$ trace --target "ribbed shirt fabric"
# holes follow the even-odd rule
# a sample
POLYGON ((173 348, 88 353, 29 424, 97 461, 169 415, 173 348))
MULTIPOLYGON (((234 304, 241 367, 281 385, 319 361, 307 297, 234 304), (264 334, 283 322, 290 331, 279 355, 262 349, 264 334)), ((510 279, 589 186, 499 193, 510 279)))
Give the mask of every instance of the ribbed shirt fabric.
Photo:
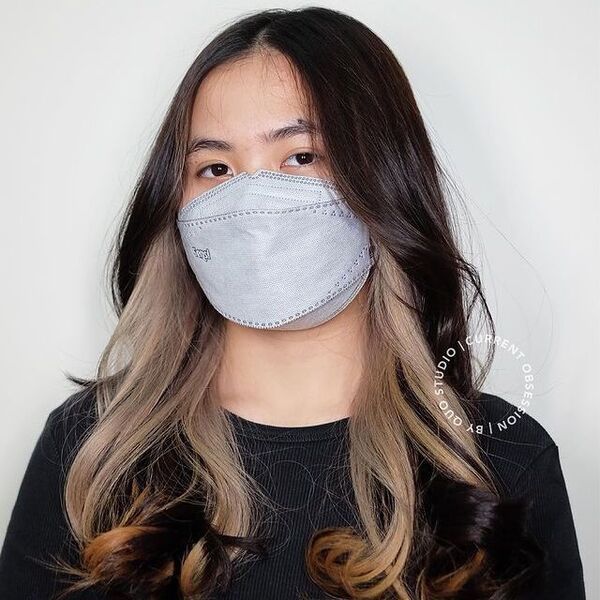
MULTIPOLYGON (((344 464, 347 459, 347 418, 328 423, 299 427, 284 427, 254 423, 226 410, 234 427, 246 468, 270 498, 275 509, 268 512, 269 549, 267 557, 253 560, 239 569, 229 590, 214 596, 213 600, 307 600, 331 598, 312 583, 304 567, 304 551, 311 534, 322 527, 340 527, 356 525, 352 490, 344 464)), ((515 407, 497 396, 483 393, 480 405, 482 423, 490 424, 478 436, 484 455, 506 497, 525 497, 530 503, 527 526, 548 554, 548 579, 529 600, 585 600, 583 574, 571 509, 556 445, 544 428, 531 416, 520 412, 518 422, 501 431, 497 426, 515 413, 515 407)), ((90 393, 76 392, 50 413, 33 451, 20 486, 0 555, 0 600, 50 600, 63 586, 49 569, 37 563, 36 559, 48 558, 51 553, 65 554, 70 538, 61 506, 61 492, 69 460, 87 428, 93 424, 94 400, 90 393)), ((98 590, 89 589, 69 596, 64 600, 98 600, 109 597, 98 590)))

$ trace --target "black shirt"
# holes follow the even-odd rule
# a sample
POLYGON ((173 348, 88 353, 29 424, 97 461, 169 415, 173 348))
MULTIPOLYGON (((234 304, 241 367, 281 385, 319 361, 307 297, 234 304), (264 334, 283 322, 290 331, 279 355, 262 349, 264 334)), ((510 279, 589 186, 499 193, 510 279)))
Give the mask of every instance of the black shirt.
MULTIPOLYGON (((340 477, 340 436, 347 424, 347 419, 312 426, 284 427, 254 423, 227 412, 235 428, 246 467, 279 507, 269 527, 274 537, 267 557, 253 561, 238 572, 229 591, 213 600, 237 599, 284 600, 312 599, 328 597, 309 580, 304 567, 304 549, 312 532, 320 527, 352 525, 353 513, 348 502, 348 482, 340 477)), ((530 600, 585 600, 583 574, 571 509, 559 459, 559 451, 552 438, 533 417, 520 412, 516 424, 506 426, 516 411, 515 407, 497 396, 483 394, 481 404, 483 431, 478 436, 487 462, 496 476, 504 496, 525 498, 531 502, 526 525, 548 554, 548 583, 530 600)), ((70 456, 95 416, 94 396, 83 391, 73 394, 50 413, 37 441, 19 489, 0 555, 0 600, 50 600, 55 592, 64 589, 52 572, 35 560, 66 552, 70 537, 61 505, 61 494, 70 456)), ((106 597, 98 591, 90 589, 67 596, 65 600, 98 600, 106 597)))

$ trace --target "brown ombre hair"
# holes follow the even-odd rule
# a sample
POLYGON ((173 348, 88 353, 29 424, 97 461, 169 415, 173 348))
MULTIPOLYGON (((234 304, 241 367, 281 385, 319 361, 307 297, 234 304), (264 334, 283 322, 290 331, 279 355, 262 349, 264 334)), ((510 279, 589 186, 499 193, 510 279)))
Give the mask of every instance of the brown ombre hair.
MULTIPOLYGON (((244 15, 219 33, 197 56, 176 91, 129 203, 115 243, 110 281, 118 323, 100 359, 95 379, 68 378, 94 393, 97 419, 70 463, 64 494, 65 511, 79 551, 77 565, 58 559, 59 569, 77 577, 72 591, 99 584, 120 598, 204 598, 227 586, 235 566, 261 551, 260 533, 269 502, 244 470, 234 433, 210 386, 223 354, 223 317, 210 305, 187 262, 176 226, 177 210, 181 203, 186 150, 193 102, 199 85, 212 68, 258 53, 281 52, 298 75, 311 121, 317 123, 332 176, 352 210, 368 225, 376 258, 367 282, 368 361, 348 426, 348 473, 355 495, 360 529, 327 529, 316 532, 306 550, 307 571, 322 589, 339 597, 421 599, 462 597, 508 599, 521 578, 513 563, 521 559, 519 519, 511 517, 490 474, 473 433, 450 422, 439 407, 434 384, 436 363, 446 349, 467 337, 475 314, 482 316, 493 334, 493 324, 475 268, 461 256, 447 191, 447 179, 435 155, 407 77, 391 50, 368 27, 344 13, 312 6, 294 10, 272 9, 244 15), (441 497, 462 516, 457 526, 431 517, 441 497), (500 529, 514 533, 514 546, 494 543, 500 529)), ((477 375, 468 349, 451 361, 444 375, 445 399, 454 414, 467 422, 492 358, 493 348, 477 375)))

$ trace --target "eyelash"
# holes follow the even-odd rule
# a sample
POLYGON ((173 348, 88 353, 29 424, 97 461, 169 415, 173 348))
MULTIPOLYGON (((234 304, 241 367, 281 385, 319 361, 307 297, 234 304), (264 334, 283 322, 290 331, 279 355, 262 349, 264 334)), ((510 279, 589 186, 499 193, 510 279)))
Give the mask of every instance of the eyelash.
MULTIPOLYGON (((307 167, 313 165, 321 159, 321 155, 315 152, 310 152, 297 152, 290 155, 286 160, 286 162, 289 158, 304 154, 313 155, 313 161, 307 164, 298 165, 298 168, 307 167)), ((225 165, 225 163, 220 163, 216 162, 205 166, 196 173, 196 177, 203 177, 202 173, 213 166, 218 165, 225 165)), ((208 178, 215 178, 220 177, 219 175, 208 178)))

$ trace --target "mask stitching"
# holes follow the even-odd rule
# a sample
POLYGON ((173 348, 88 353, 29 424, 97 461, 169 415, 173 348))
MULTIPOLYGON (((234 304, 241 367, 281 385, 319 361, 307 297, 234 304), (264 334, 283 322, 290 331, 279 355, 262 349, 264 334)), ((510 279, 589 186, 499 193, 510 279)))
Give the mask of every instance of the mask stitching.
MULTIPOLYGON (((283 186, 275 188, 271 188, 272 195, 266 191, 252 190, 245 193, 249 197, 281 200, 282 192, 291 195, 285 200, 295 200, 300 203, 305 203, 331 201, 345 201, 343 197, 338 195, 334 197, 334 192, 322 189, 305 191, 300 191, 317 197, 307 198, 299 198, 292 193, 287 186, 283 186)), ((179 218, 185 216, 195 209, 203 210, 216 204, 224 201, 221 194, 210 197, 203 198, 199 197, 181 209, 178 214, 179 218)), ((235 194, 240 196, 245 194, 242 190, 232 190, 222 195, 230 195, 235 194)), ((298 190, 293 191, 298 193, 298 190)))
MULTIPOLYGON (((300 211, 312 210, 315 214, 319 208, 323 208, 329 206, 342 206, 342 203, 335 201, 330 202, 321 203, 300 207, 296 207, 284 209, 246 209, 214 216, 202 219, 178 220, 178 224, 183 227, 197 227, 205 223, 222 221, 254 214, 264 214, 277 215, 300 211)), ((328 212, 324 210, 321 214, 332 216, 336 216, 357 219, 357 215, 352 212, 334 211, 328 212)))
MULTIPOLYGON (((293 175, 281 174, 273 172, 263 172, 264 174, 254 177, 247 173, 241 173, 228 181, 222 183, 192 199, 189 204, 184 207, 178 212, 181 217, 198 204, 203 204, 208 200, 228 189, 250 178, 255 181, 260 177, 264 177, 292 183, 300 183, 335 192, 337 191, 337 186, 332 182, 322 179, 298 175, 293 175)), ((285 189, 285 185, 272 189, 285 189)))
MULTIPOLYGON (((179 218, 186 216, 195 209, 203 211, 218 204, 222 204, 224 199, 216 196, 215 198, 207 199, 195 205, 191 210, 185 210, 191 207, 187 206, 178 213, 179 218)), ((345 202, 344 197, 331 197, 323 199, 320 193, 317 198, 306 198, 288 197, 283 199, 290 201, 295 201, 303 205, 315 204, 323 202, 345 202)), ((276 200, 282 202, 281 194, 274 190, 275 194, 270 194, 265 192, 253 191, 249 192, 247 196, 257 200, 276 200)), ((282 191, 285 191, 282 187, 282 191)))
POLYGON ((370 252, 370 243, 364 246, 359 254, 357 259, 353 262, 353 266, 348 269, 338 282, 334 284, 325 297, 317 301, 306 308, 292 315, 280 320, 270 322, 262 323, 240 319, 223 311, 220 307, 215 306, 224 316, 240 324, 254 326, 261 328, 265 328, 274 325, 282 325, 311 311, 318 308, 323 304, 343 291, 362 277, 373 266, 373 259, 370 252), (333 288, 339 285, 340 281, 346 278, 347 275, 353 271, 367 251, 369 251, 369 264, 353 278, 333 293, 333 288))
MULTIPOLYGON (((293 198, 285 198, 285 200, 298 202, 302 205, 318 204, 322 202, 345 202, 344 198, 312 198, 300 199, 291 197, 293 198)), ((224 200, 221 198, 213 198, 195 205, 193 208, 202 211, 208 210, 211 207, 215 206, 215 204, 222 204, 224 200)), ((257 200, 279 200, 281 203, 281 195, 269 194, 265 192, 251 192, 247 195, 257 200)), ((179 220, 182 217, 187 217, 191 211, 187 211, 184 213, 180 211, 178 216, 179 220)))
MULTIPOLYGON (((263 323, 242 320, 228 314, 222 313, 228 318, 240 324, 247 325, 253 325, 262 328, 274 325, 283 325, 293 320, 302 316, 311 310, 311 308, 301 310, 301 312, 278 321, 263 323)), ((339 290, 336 295, 343 291, 353 284, 368 272, 372 264, 364 269, 355 277, 342 287, 339 290)), ((325 298, 311 306, 314 308, 318 308, 322 304, 330 298, 325 298)), ((338 312, 341 312, 341 308, 338 312)))
POLYGON ((265 169, 259 169, 253 174, 248 173, 248 178, 257 179, 260 177, 282 180, 294 180, 299 181, 314 182, 315 184, 332 186, 336 185, 332 181, 316 177, 303 175, 296 175, 278 172, 265 169))

